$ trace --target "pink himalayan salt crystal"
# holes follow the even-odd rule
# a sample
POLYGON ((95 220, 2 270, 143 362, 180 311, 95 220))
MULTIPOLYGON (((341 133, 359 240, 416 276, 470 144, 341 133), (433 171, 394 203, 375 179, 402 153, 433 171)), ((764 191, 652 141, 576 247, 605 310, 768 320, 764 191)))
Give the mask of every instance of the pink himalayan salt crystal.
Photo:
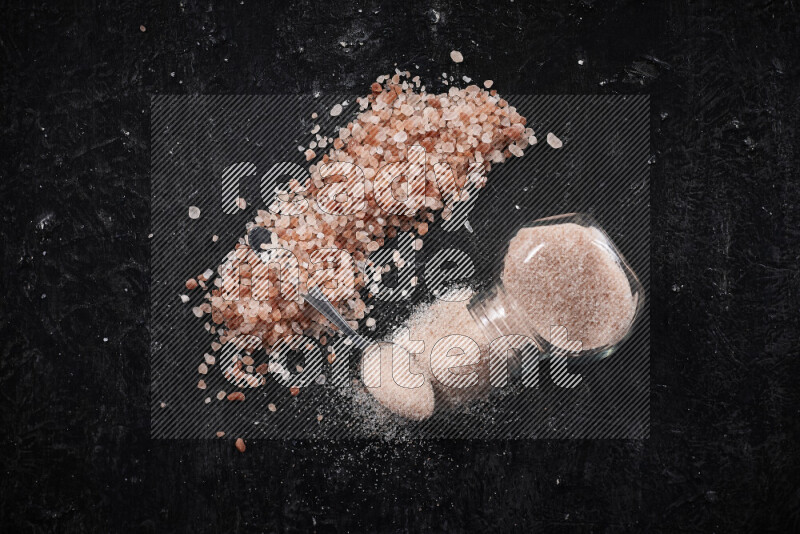
POLYGON ((451 60, 456 63, 460 63, 463 62, 463 56, 461 52, 454 50, 450 52, 450 54, 451 60))
POLYGON ((563 146, 563 142, 556 136, 552 133, 548 133, 546 138, 547 142, 552 148, 557 149, 561 148, 563 146))
POLYGON ((564 326, 568 335, 562 348, 570 348, 569 341, 581 340, 583 351, 613 344, 621 339, 627 332, 634 316, 635 306, 630 284, 625 274, 613 256, 601 245, 608 240, 599 230, 570 223, 524 228, 510 242, 506 257, 502 279, 508 293, 514 296, 537 332, 551 343, 551 326, 564 326))

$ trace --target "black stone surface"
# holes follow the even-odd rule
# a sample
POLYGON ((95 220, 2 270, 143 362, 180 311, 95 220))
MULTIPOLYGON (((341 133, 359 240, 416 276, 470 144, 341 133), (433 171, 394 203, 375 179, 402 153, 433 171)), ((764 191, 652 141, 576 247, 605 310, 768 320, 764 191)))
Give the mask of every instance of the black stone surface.
POLYGON ((800 530, 799 320, 798 135, 800 104, 798 4, 791 1, 701 2, 584 1, 568 2, 419 2, 352 5, 302 2, 101 2, 3 2, 0 35, 2 254, 0 325, 1 492, 0 528, 3 532, 542 531, 571 532, 788 532, 800 530), (464 73, 479 79, 491 78, 504 93, 649 93, 652 107, 652 437, 644 441, 565 441, 385 443, 252 442, 242 455, 227 441, 154 441, 149 438, 148 373, 149 93, 322 93, 363 91, 376 73, 417 64, 424 79, 452 70, 450 49, 465 54, 464 73))

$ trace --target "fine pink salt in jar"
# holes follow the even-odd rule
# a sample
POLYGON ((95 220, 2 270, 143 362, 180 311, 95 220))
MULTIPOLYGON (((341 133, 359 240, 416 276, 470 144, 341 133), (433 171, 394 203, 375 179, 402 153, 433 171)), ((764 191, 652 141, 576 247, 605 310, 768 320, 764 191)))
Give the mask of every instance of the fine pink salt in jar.
POLYGON ((638 279, 608 236, 589 215, 570 214, 538 220, 521 228, 510 242, 504 261, 501 279, 488 289, 472 297, 468 309, 490 340, 509 335, 522 335, 530 338, 540 352, 549 353, 556 349, 567 349, 566 355, 586 357, 605 358, 629 335, 643 303, 644 291, 638 279))

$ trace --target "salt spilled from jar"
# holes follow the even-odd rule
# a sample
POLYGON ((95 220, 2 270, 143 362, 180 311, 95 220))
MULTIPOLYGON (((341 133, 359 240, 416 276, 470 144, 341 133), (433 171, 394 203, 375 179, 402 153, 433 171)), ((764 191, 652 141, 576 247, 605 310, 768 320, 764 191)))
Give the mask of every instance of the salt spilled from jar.
MULTIPOLYGON (((455 405, 484 396, 488 382, 489 361, 494 357, 503 358, 507 348, 520 348, 529 343, 545 356, 558 350, 563 355, 596 358, 606 358, 629 335, 643 302, 643 289, 639 281, 605 232, 588 215, 570 214, 536 221, 520 229, 511 241, 503 261, 502 277, 493 286, 473 296, 468 304, 448 297, 418 311, 407 323, 406 338, 391 338, 390 342, 411 353, 410 372, 425 377, 418 386, 410 387, 393 381, 393 358, 365 358, 362 362, 362 375, 382 375, 389 378, 378 386, 366 388, 381 404, 402 417, 419 420, 428 418, 441 403, 455 405), (451 363, 449 339, 455 341, 453 334, 473 340, 469 345, 456 345, 473 364, 460 367, 466 374, 455 371, 459 382, 474 374, 471 384, 453 387, 442 382, 451 363), (502 343, 502 339, 526 337, 527 344, 502 343), (479 349, 479 355, 470 354, 479 349)), ((408 379, 408 370, 401 370, 408 379)))
POLYGON ((504 261, 501 278, 493 286, 471 298, 468 310, 489 339, 510 335, 522 335, 531 339, 540 351, 547 353, 559 348, 568 355, 607 357, 628 336, 643 302, 643 287, 609 237, 589 215, 569 214, 536 221, 520 229, 510 242, 504 261))

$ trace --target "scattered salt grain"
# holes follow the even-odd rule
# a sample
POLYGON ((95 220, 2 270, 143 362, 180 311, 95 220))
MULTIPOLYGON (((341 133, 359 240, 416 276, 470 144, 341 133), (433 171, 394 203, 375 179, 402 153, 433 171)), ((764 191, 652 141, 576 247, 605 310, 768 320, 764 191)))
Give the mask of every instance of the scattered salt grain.
POLYGON ((464 59, 462 54, 458 51, 454 50, 450 52, 450 57, 453 62, 457 63, 461 63, 464 59))
POLYGON ((330 113, 330 115, 335 117, 341 115, 343 109, 342 105, 338 104, 336 104, 331 108, 330 113))
POLYGON ((188 215, 190 219, 198 219, 200 216, 201 212, 199 208, 195 206, 190 206, 188 210, 188 215))
POLYGON ((235 442, 235 446, 237 450, 241 453, 245 453, 246 447, 244 440, 240 438, 237 438, 235 442))
POLYGON ((562 141, 552 133, 548 133, 547 136, 547 142, 552 148, 557 149, 561 148, 563 145, 562 141))
POLYGON ((180 295, 180 299, 183 304, 188 303, 190 299, 188 296, 188 295, 183 294, 185 295, 180 295))

